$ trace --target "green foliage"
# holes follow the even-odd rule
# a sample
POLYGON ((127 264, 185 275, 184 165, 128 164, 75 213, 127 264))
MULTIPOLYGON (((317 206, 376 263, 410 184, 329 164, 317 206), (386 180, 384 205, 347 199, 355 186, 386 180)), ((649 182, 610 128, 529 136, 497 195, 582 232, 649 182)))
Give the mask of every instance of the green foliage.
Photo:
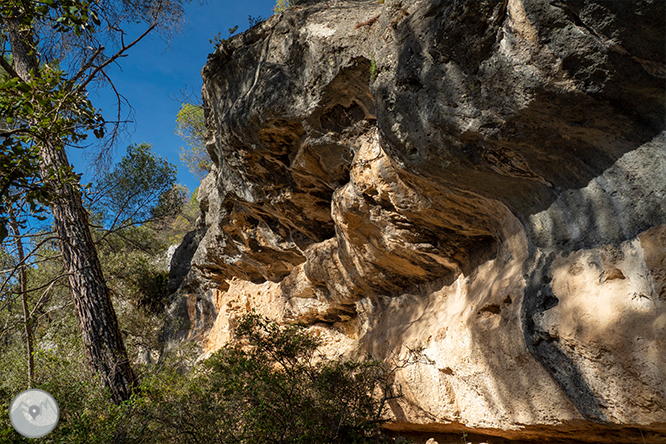
MULTIPOLYGON (((70 167, 57 171, 48 171, 44 176, 40 175, 39 160, 40 146, 46 143, 53 143, 53 135, 57 135, 61 150, 67 145, 74 145, 86 140, 90 131, 98 138, 104 137, 104 121, 101 115, 93 106, 85 94, 71 89, 62 71, 45 64, 39 76, 35 76, 28 82, 6 76, 0 83, 0 114, 4 119, 4 125, 0 123, 0 135, 3 139, 0 145, 0 164, 2 171, 0 178, 0 217, 3 228, 6 223, 7 207, 19 198, 24 199, 30 207, 32 213, 40 213, 58 194, 49 182, 56 177, 62 183, 78 184, 79 177, 73 173, 70 167)), ((0 243, 6 234, 6 228, 0 230, 0 243)))
MULTIPOLYGON (((113 436, 122 412, 119 408, 112 404, 102 382, 92 378, 87 366, 87 359, 85 355, 76 319, 71 305, 66 305, 41 317, 40 327, 35 331, 36 338, 35 361, 35 388, 40 388, 53 394, 60 406, 60 422, 54 432, 40 441, 50 443, 70 443, 75 444, 112 442, 109 438, 113 436)), ((28 443, 33 441, 22 437, 12 429, 9 420, 9 403, 19 392, 27 388, 25 377, 26 362, 24 345, 20 337, 6 338, 0 353, 0 399, 0 443, 28 443)), ((54 301, 58 306, 63 302, 58 295, 53 295, 54 301)))
POLYGON ((377 68, 374 56, 371 58, 370 73, 370 83, 374 83, 377 73, 377 68))
MULTIPOLYGON (((57 399, 61 409, 61 416, 58 428, 41 441, 51 443, 116 443, 131 415, 131 404, 114 406, 102 381, 93 378, 90 373, 73 304, 67 287, 61 278, 52 287, 29 293, 29 308, 34 311, 35 359, 35 387, 49 391, 57 399)), ((154 265, 152 257, 132 248, 136 244, 153 244, 153 233, 145 227, 133 227, 124 232, 127 241, 117 233, 108 237, 99 252, 106 276, 115 295, 114 302, 130 357, 135 364, 143 356, 161 348, 161 319, 152 312, 150 306, 140 306, 143 297, 154 294, 154 289, 163 287, 164 272, 154 265), (150 280, 160 275, 162 282, 156 285, 150 280), (111 251, 111 245, 116 248, 115 255, 111 251)), ((15 395, 27 388, 25 346, 21 324, 21 307, 15 289, 9 288, 2 292, 0 299, 0 324, 10 329, 0 332, 0 427, 0 443, 27 443, 33 441, 22 438, 11 427, 8 417, 8 404, 15 395)), ((63 273, 56 242, 44 242, 35 253, 35 262, 28 270, 29 288, 40 288, 63 273)), ((3 260, 11 265, 14 260, 10 254, 2 254, 3 260)), ((35 243, 39 243, 41 237, 35 237, 35 243)))
POLYGON ((181 106, 176 119, 177 125, 175 133, 179 136, 190 146, 200 146, 203 142, 206 129, 205 126, 204 111, 202 106, 195 105, 188 103, 183 103, 181 106))
POLYGON ((110 173, 102 175, 94 185, 92 208, 101 215, 103 220, 109 228, 114 229, 125 226, 141 224, 151 220, 165 218, 177 214, 185 200, 184 190, 175 185, 177 171, 175 166, 153 153, 151 144, 142 143, 129 146, 126 154, 110 173))
MULTIPOLYGON (((60 409, 60 417, 58 425, 53 432, 39 441, 46 443, 71 444, 112 443, 130 413, 127 405, 117 406, 111 403, 102 383, 91 378, 87 370, 83 354, 64 353, 63 349, 39 350, 35 355, 38 380, 36 387, 47 391, 57 399, 60 409)), ((9 419, 9 403, 24 387, 19 390, 15 387, 8 387, 4 384, 0 390, 0 444, 30 443, 35 441, 20 436, 11 426, 9 419)), ((12 365, 2 362, 2 370, 12 372, 12 365)))
POLYGON ((149 355, 159 355, 161 349, 160 330, 163 324, 163 311, 168 302, 168 265, 165 252, 171 245, 179 243, 187 232, 192 230, 199 211, 195 197, 185 200, 188 192, 184 186, 175 185, 176 167, 152 153, 150 144, 141 144, 128 147, 127 153, 111 172, 102 176, 93 186, 92 205, 96 230, 92 233, 97 245, 98 254, 107 283, 115 296, 115 306, 125 337, 128 353, 136 359, 143 359, 149 355))
POLYGON ((24 25, 30 25, 36 21, 48 21, 52 23, 55 31, 60 32, 67 32, 71 30, 79 37, 83 32, 101 24, 98 13, 92 7, 89 1, 78 1, 74 0, 60 1, 52 0, 32 1, 30 2, 9 0, 2 3, 0 10, 3 16, 11 16, 16 14, 15 9, 19 9, 22 14, 20 15, 21 21, 24 25))
POLYGON ((110 232, 104 229, 98 229, 92 233, 97 240, 98 254, 107 283, 114 295, 115 309, 124 334, 128 353, 133 360, 143 362, 158 358, 163 351, 162 331, 165 321, 164 309, 169 302, 168 281, 168 261, 167 250, 182 241, 185 234, 194 228, 194 223, 200 213, 195 191, 187 202, 182 203, 187 191, 185 187, 176 186, 180 203, 178 212, 158 218, 154 218, 144 224, 125 226, 110 232))
POLYGON ((228 37, 226 38, 222 38, 220 32, 211 39, 209 39, 209 42, 216 48, 222 44, 228 41, 238 29, 238 25, 236 25, 231 28, 228 28, 228 37))
POLYGON ((99 255, 109 284, 115 291, 118 298, 130 301, 137 307, 148 310, 153 313, 160 313, 167 302, 167 291, 166 286, 168 279, 168 272, 156 262, 155 257, 162 253, 168 247, 163 243, 161 243, 150 229, 143 227, 133 227, 118 235, 111 235, 106 238, 104 244, 99 247, 99 255))
POLYGON ((184 379, 173 372, 166 386, 161 380, 152 380, 143 388, 145 395, 143 409, 150 412, 156 422, 148 426, 160 442, 275 443, 355 443, 378 442, 381 438, 379 426, 383 420, 384 407, 391 388, 387 381, 388 374, 380 362, 372 360, 327 360, 316 352, 320 341, 300 327, 294 326, 281 327, 257 315, 248 315, 241 320, 236 329, 237 342, 228 344, 206 361, 191 378, 184 379))
MULTIPOLYGON (((320 340, 298 326, 280 326, 254 314, 243 317, 236 328, 237 342, 228 344, 206 361, 186 371, 193 361, 187 355, 167 354, 161 358, 161 364, 143 367, 140 387, 130 401, 118 406, 112 404, 102 382, 90 377, 71 306, 60 314, 57 329, 40 329, 36 355, 36 386, 52 393, 60 405, 61 415, 58 427, 41 441, 48 443, 119 443, 124 442, 185 444, 206 442, 225 443, 365 443, 392 442, 378 429, 384 419, 385 401, 393 397, 389 374, 379 362, 368 359, 359 360, 327 359, 317 353, 320 340)), ((0 371, 3 375, 0 385, 0 443, 28 443, 10 428, 7 403, 22 389, 24 352, 18 339, 0 348, 0 371)), ((126 317, 125 312, 119 311, 119 317, 126 317)))
MULTIPOLYGON (((135 362, 148 356, 157 356, 162 351, 161 334, 163 310, 167 302, 167 262, 161 259, 170 245, 179 242, 187 231, 191 230, 194 218, 192 202, 187 208, 187 218, 180 212, 187 190, 183 187, 174 186, 176 168, 155 156, 148 145, 131 146, 126 157, 109 173, 101 177, 95 184, 96 207, 106 212, 92 212, 91 220, 96 227, 91 233, 97 244, 97 252, 108 286, 111 290, 128 351, 135 362), (142 215, 152 219, 141 225, 134 224, 142 215)), ((31 250, 27 262, 28 304, 33 316, 37 342, 45 331, 52 335, 80 334, 74 313, 69 311, 72 306, 67 277, 64 273, 57 240, 49 230, 41 232, 32 230, 25 239, 27 250, 31 250), (71 328, 60 324, 56 320, 71 320, 71 328)), ((0 340, 16 341, 22 345, 22 311, 16 270, 17 258, 11 241, 0 245, 0 340)), ((16 361, 25 377, 27 364, 16 361)), ((26 215, 16 204, 14 209, 26 215)))
MULTIPOLYGON (((182 11, 182 0, 99 1, 81 0, 6 0, 0 5, 2 52, 0 58, 0 114, 4 121, 0 123, 0 163, 3 167, 0 178, 0 238, 6 237, 9 210, 19 198, 27 202, 32 213, 40 211, 42 206, 58 201, 53 214, 62 244, 72 246, 82 252, 84 267, 73 265, 72 255, 62 255, 68 270, 74 270, 71 275, 98 282, 103 278, 77 189, 79 177, 72 172, 65 151, 68 145, 80 145, 91 131, 98 138, 103 138, 105 123, 88 99, 87 87, 97 81, 111 81, 104 70, 156 27, 164 29, 176 22, 182 11), (126 22, 145 24, 144 32, 126 44, 126 22), (69 223, 75 230, 62 229, 69 223)), ((127 399, 129 385, 134 382, 131 370, 126 365, 125 353, 113 310, 108 307, 109 293, 101 285, 71 285, 71 292, 79 307, 87 307, 77 311, 82 329, 94 319, 103 331, 98 335, 83 330, 88 354, 105 362, 89 362, 93 370, 110 376, 119 365, 129 377, 128 384, 105 377, 116 401, 127 399), (88 304, 90 298, 104 303, 88 304), (95 306, 106 306, 102 311, 95 306)), ((182 193, 166 191, 158 194, 156 205, 144 205, 139 194, 130 194, 127 200, 122 202, 122 210, 112 216, 111 228, 122 217, 133 223, 141 223, 143 211, 151 217, 164 217, 173 213, 169 210, 174 202, 182 203, 182 193)), ((62 310, 63 306, 50 305, 49 310, 34 320, 38 328, 49 327, 49 312, 62 310)), ((34 310, 43 302, 44 307, 53 295, 50 290, 59 277, 49 276, 52 280, 34 310)), ((17 317, 15 311, 6 304, 8 322, 17 317)), ((5 340, 10 341, 17 335, 7 330, 5 340)), ((11 213, 13 233, 20 235, 11 213)), ((122 98, 117 92, 119 115, 122 98)), ((39 270, 43 269, 34 262, 29 267, 39 270)), ((26 315, 26 329, 28 338, 32 337, 29 331, 26 315)), ((21 274, 21 287, 27 282, 21 274)), ((37 287, 30 290, 36 292, 44 287, 37 287)), ((4 293, 0 293, 0 299, 7 299, 4 293)), ((22 289, 21 296, 28 294, 22 289)))
POLYGON ((98 254, 108 286, 114 295, 114 306, 122 330, 129 357, 135 362, 149 361, 162 353, 163 344, 161 339, 165 313, 164 309, 169 302, 167 289, 168 279, 167 264, 159 260, 164 256, 169 244, 162 239, 160 233, 149 224, 134 226, 107 235, 98 245, 98 254))
POLYGON ((282 12, 298 3, 298 0, 277 0, 275 5, 273 9, 273 12, 277 14, 282 12))
POLYGON ((190 198, 183 204, 179 213, 172 217, 160 221, 149 225, 155 230, 160 243, 161 242, 168 246, 180 243, 185 235, 194 229, 196 221, 200 214, 199 204, 196 197, 198 193, 198 187, 190 196, 190 198))
POLYGON ((57 171, 40 171, 39 162, 41 148, 45 142, 62 149, 70 145, 80 145, 91 133, 98 138, 104 138, 106 122, 88 99, 87 87, 95 80, 110 81, 102 69, 124 54, 135 43, 125 44, 124 21, 146 24, 150 29, 156 26, 163 30, 173 28, 182 14, 183 0, 100 1, 80 0, 5 0, 0 3, 0 28, 3 47, 0 57, 0 154, 0 243, 7 234, 7 208, 21 195, 32 208, 33 213, 39 213, 56 198, 60 187, 50 185, 49 181, 54 178, 77 185, 79 177, 68 168, 57 171), (19 31, 21 36, 20 40, 8 38, 19 31), (23 72, 17 66, 31 68, 30 73, 23 72), (9 193, 12 188, 20 192, 9 193))
POLYGON ((180 155, 180 159, 183 164, 186 165, 189 171, 201 180, 209 173, 212 166, 212 162, 205 146, 205 134, 206 130, 205 123, 204 111, 202 106, 195 105, 188 103, 183 103, 177 115, 177 123, 175 133, 183 139, 187 143, 187 148, 181 146, 180 155))

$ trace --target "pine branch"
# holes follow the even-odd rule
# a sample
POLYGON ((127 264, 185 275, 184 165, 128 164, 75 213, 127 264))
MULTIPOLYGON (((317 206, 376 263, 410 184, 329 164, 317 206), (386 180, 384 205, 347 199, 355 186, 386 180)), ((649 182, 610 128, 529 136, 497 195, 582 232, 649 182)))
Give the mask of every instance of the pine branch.
POLYGON ((10 77, 14 78, 18 78, 19 76, 18 75, 11 65, 6 61, 4 57, 0 57, 0 66, 8 73, 10 77))
POLYGON ((124 53, 140 41, 147 35, 158 25, 154 23, 149 27, 138 37, 134 41, 127 45, 123 44, 122 48, 111 57, 100 65, 96 67, 77 88, 78 92, 84 90, 91 81, 94 80, 99 73, 101 71, 116 60, 124 55, 124 53))
POLYGON ((16 129, 8 130, 0 130, 0 137, 8 138, 9 137, 15 134, 16 134, 29 131, 25 128, 14 128, 16 129))

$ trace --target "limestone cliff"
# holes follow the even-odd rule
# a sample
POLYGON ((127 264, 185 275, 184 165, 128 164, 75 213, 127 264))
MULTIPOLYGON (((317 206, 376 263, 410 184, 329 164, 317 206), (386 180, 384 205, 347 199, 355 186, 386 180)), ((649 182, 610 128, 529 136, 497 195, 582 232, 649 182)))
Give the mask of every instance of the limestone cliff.
POLYGON ((324 337, 330 354, 362 349, 377 358, 393 359, 420 345, 428 359, 400 371, 396 379, 406 396, 391 405, 391 429, 435 434, 464 429, 508 439, 574 439, 578 441, 656 443, 666 441, 666 263, 665 2, 608 1, 395 1, 334 0, 302 3, 221 44, 203 69, 208 149, 216 165, 198 192, 202 213, 198 229, 176 253, 181 278, 190 269, 181 286, 179 311, 186 320, 184 334, 201 340, 209 353, 228 339, 235 319, 251 308, 284 322, 301 321, 324 337))

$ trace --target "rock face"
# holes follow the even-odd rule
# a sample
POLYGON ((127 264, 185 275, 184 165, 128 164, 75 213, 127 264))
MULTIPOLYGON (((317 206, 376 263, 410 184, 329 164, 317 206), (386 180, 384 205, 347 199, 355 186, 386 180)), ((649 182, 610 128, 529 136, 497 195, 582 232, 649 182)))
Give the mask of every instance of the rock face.
POLYGON ((426 1, 327 1, 302 3, 225 42, 210 58, 203 70, 209 153, 217 166, 200 187, 201 216, 199 229, 182 249, 192 266, 181 288, 181 313, 188 321, 184 333, 201 339, 209 353, 230 338, 235 318, 252 309, 284 322, 299 321, 318 331, 332 354, 359 349, 390 362, 418 345, 427 359, 399 371, 396 378, 406 396, 392 404, 390 429, 432 434, 463 430, 510 439, 573 439, 578 441, 656 443, 666 441, 666 261, 665 2, 426 1))

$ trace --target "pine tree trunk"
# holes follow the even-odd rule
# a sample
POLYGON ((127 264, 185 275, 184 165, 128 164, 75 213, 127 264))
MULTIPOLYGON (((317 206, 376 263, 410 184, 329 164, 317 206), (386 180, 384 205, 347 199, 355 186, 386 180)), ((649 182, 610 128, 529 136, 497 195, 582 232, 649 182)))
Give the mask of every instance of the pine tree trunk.
MULTIPOLYGON (((52 212, 56 231, 60 240, 65 271, 69 278, 69 286, 75 305, 83 340, 90 363, 94 370, 105 377, 105 381, 115 402, 119 402, 129 399, 132 387, 136 380, 129 362, 117 319, 89 228, 87 213, 82 204, 80 193, 70 185, 61 183, 57 198, 52 205, 52 212)), ((44 175, 52 168, 57 169, 68 164, 64 150, 45 143, 40 150, 42 171, 44 175)))
MULTIPOLYGON (((58 196, 51 205, 55 226, 60 242, 65 272, 68 274, 70 291, 73 298, 86 352, 92 369, 103 377, 115 403, 129 399, 136 378, 130 365, 116 316, 89 228, 87 213, 83 206, 80 192, 62 178, 59 173, 70 166, 60 139, 40 144, 40 169, 45 182, 50 180, 58 196)), ((12 50, 14 69, 24 82, 29 80, 31 70, 37 76, 39 64, 34 52, 31 33, 22 31, 19 18, 4 18, 12 50)))

